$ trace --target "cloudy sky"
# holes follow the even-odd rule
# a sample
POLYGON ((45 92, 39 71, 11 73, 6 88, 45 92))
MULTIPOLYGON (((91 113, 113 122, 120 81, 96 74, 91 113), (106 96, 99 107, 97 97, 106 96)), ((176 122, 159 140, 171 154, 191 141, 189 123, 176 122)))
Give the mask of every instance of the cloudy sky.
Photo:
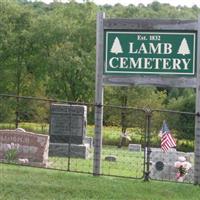
MULTIPOLYGON (((138 5, 140 3, 144 3, 142 4, 146 5, 152 2, 154 0, 90 0, 100 5, 106 4, 115 5, 113 4, 119 3, 123 5, 127 5, 131 4, 138 5)), ((189 7, 190 7, 196 4, 196 5, 200 7, 200 1, 198 0, 156 0, 159 1, 161 3, 168 3, 175 6, 179 5, 183 6, 185 5, 189 7)), ((47 3, 53 2, 53 0, 40 0, 47 3)), ((84 2, 84 0, 75 0, 78 2, 84 2)), ((67 2, 67 0, 61 0, 59 1, 66 2, 67 2)))

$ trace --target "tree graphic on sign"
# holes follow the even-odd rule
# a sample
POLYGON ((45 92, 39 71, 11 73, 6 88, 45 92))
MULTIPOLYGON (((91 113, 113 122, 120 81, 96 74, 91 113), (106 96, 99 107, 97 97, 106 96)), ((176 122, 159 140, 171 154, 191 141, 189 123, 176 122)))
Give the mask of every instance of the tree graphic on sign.
POLYGON ((112 47, 110 51, 112 53, 118 54, 119 53, 123 53, 123 51, 119 40, 118 37, 116 37, 113 43, 112 47))
POLYGON ((185 56, 185 55, 190 54, 190 51, 186 38, 183 38, 182 42, 181 43, 178 51, 177 54, 181 54, 185 56))

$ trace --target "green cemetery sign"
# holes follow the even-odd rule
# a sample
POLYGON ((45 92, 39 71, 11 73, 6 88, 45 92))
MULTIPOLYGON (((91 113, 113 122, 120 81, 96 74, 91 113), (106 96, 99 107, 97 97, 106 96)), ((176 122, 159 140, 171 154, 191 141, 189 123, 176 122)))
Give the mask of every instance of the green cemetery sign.
POLYGON ((196 57, 196 32, 177 32, 157 31, 149 32, 139 31, 135 32, 127 31, 105 31, 104 52, 105 52, 104 56, 105 62, 104 74, 149 74, 172 75, 182 75, 193 76, 195 75, 196 57))

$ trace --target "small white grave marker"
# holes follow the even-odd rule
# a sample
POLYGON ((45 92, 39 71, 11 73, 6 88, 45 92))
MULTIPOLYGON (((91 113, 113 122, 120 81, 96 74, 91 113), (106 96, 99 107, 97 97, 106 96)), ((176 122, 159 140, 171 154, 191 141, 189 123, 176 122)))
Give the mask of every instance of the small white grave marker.
POLYGON ((128 149, 130 150, 128 151, 133 151, 140 152, 141 150, 141 144, 129 144, 128 149))

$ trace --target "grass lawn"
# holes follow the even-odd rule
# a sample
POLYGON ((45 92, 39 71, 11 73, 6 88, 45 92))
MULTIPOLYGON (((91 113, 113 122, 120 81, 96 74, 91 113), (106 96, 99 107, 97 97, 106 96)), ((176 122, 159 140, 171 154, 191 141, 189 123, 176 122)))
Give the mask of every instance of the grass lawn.
MULTIPOLYGON (((129 177, 140 178, 143 176, 144 160, 144 153, 142 152, 130 152, 127 147, 119 148, 115 146, 111 146, 105 145, 102 150, 102 173, 105 175, 109 175, 124 176, 129 177), (105 157, 109 155, 113 155, 116 156, 117 160, 116 162, 110 162, 105 160, 105 157)), ((71 171, 75 171, 92 173, 93 171, 93 151, 92 149, 90 158, 86 159, 70 158, 70 165, 69 170, 71 171)), ((49 157, 49 161, 50 163, 49 167, 52 168, 66 170, 68 169, 68 157, 49 157)))
POLYGON ((95 177, 91 175, 65 172, 52 170, 40 169, 28 167, 0 164, 0 200, 31 200, 29 199, 37 200, 76 200, 86 199, 101 200, 162 200, 166 199, 175 200, 198 200, 200 196, 200 187, 189 184, 172 183, 160 182, 156 181, 144 182, 142 180, 126 179, 102 176, 98 177, 95 177))

